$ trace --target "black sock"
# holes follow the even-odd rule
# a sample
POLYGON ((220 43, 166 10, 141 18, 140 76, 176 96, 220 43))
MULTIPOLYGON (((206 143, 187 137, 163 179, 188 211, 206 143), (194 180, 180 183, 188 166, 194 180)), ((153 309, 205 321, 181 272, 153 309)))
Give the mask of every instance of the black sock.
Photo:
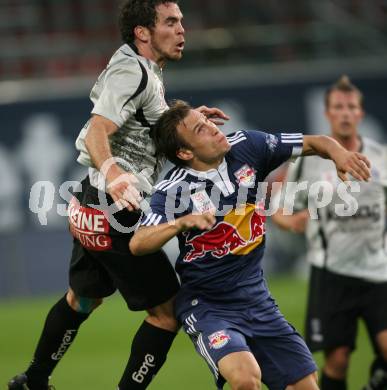
POLYGON ((339 380, 341 379, 334 379, 329 377, 326 373, 322 372, 320 384, 320 390, 347 390, 347 384, 345 379, 339 380))
POLYGON ((387 363, 380 357, 376 357, 371 366, 370 371, 370 379, 368 385, 363 390, 385 390, 387 387, 387 363))
POLYGON ((176 333, 156 327, 144 321, 138 330, 132 342, 131 354, 123 375, 119 384, 119 390, 141 390, 145 389, 159 370, 165 361, 169 350, 176 335, 176 333))
POLYGON ((48 378, 73 341, 81 324, 88 318, 89 314, 79 313, 73 310, 67 303, 65 295, 52 307, 47 316, 43 330, 35 351, 33 359, 29 367, 26 372, 28 379, 28 384, 32 390, 42 388, 45 384, 47 387, 48 378))

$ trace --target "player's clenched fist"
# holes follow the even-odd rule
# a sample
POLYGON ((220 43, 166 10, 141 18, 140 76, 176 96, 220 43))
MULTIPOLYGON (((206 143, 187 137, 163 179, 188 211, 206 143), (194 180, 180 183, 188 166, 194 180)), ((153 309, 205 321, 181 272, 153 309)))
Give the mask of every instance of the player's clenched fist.
POLYGON ((193 229, 208 230, 212 228, 216 224, 216 219, 214 215, 210 213, 206 213, 198 215, 191 214, 181 217, 176 220, 176 226, 181 232, 193 229))

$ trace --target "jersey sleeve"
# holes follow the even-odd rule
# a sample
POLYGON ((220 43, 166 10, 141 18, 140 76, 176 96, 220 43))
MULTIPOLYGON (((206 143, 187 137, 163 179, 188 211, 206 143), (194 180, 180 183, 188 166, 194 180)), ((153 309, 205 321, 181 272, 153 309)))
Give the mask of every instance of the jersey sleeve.
POLYGON ((140 223, 140 226, 156 226, 168 222, 167 201, 167 197, 165 192, 157 191, 152 195, 150 203, 150 207, 146 213, 144 214, 140 223))
POLYGON ((98 99, 95 103, 92 113, 103 116, 112 121, 120 128, 129 117, 135 114, 136 110, 135 102, 134 98, 138 95, 140 90, 146 87, 146 70, 143 70, 138 60, 134 58, 129 58, 125 61, 107 68, 106 72, 100 77, 104 77, 103 84, 103 88, 98 99))
POLYGON ((290 159, 294 159, 302 154, 303 142, 303 134, 299 133, 285 133, 271 134, 260 131, 248 131, 247 134, 254 149, 255 158, 256 164, 258 169, 264 166, 264 176, 266 176, 284 162, 290 159))

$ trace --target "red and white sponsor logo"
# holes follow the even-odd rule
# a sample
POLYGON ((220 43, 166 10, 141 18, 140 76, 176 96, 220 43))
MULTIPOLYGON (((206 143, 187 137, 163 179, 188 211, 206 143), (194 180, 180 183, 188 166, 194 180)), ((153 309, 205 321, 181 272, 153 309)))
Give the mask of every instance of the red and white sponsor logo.
POLYGON ((73 196, 68 208, 68 216, 70 227, 70 231, 72 234, 85 248, 96 251, 104 251, 112 248, 112 243, 110 235, 109 237, 110 225, 103 211, 92 208, 81 206, 76 198, 73 196))

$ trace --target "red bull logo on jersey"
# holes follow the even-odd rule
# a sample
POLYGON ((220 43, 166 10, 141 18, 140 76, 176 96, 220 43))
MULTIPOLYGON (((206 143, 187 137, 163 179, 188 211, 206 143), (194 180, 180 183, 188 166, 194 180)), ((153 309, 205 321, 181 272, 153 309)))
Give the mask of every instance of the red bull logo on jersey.
POLYGON ((225 346, 231 339, 231 338, 227 333, 225 330, 221 330, 214 333, 208 336, 209 342, 209 347, 212 349, 219 349, 225 346))
POLYGON ((234 174, 237 179, 240 186, 247 187, 253 187, 255 183, 256 173, 255 169, 247 165, 243 165, 240 169, 235 172, 234 174))
POLYGON ((73 196, 68 208, 68 216, 70 228, 70 231, 74 237, 87 249, 98 251, 104 251, 112 248, 112 243, 111 238, 109 235, 110 225, 103 211, 88 207, 81 206, 76 198, 73 196))
POLYGON ((233 210, 226 215, 223 220, 219 222, 210 230, 201 233, 192 237, 189 232, 186 235, 186 245, 189 249, 183 259, 184 262, 190 262, 209 254, 217 258, 221 258, 229 254, 240 255, 244 255, 249 253, 262 243, 265 231, 264 225, 266 217, 262 214, 261 209, 251 204, 246 204, 242 214, 239 209, 233 210))

